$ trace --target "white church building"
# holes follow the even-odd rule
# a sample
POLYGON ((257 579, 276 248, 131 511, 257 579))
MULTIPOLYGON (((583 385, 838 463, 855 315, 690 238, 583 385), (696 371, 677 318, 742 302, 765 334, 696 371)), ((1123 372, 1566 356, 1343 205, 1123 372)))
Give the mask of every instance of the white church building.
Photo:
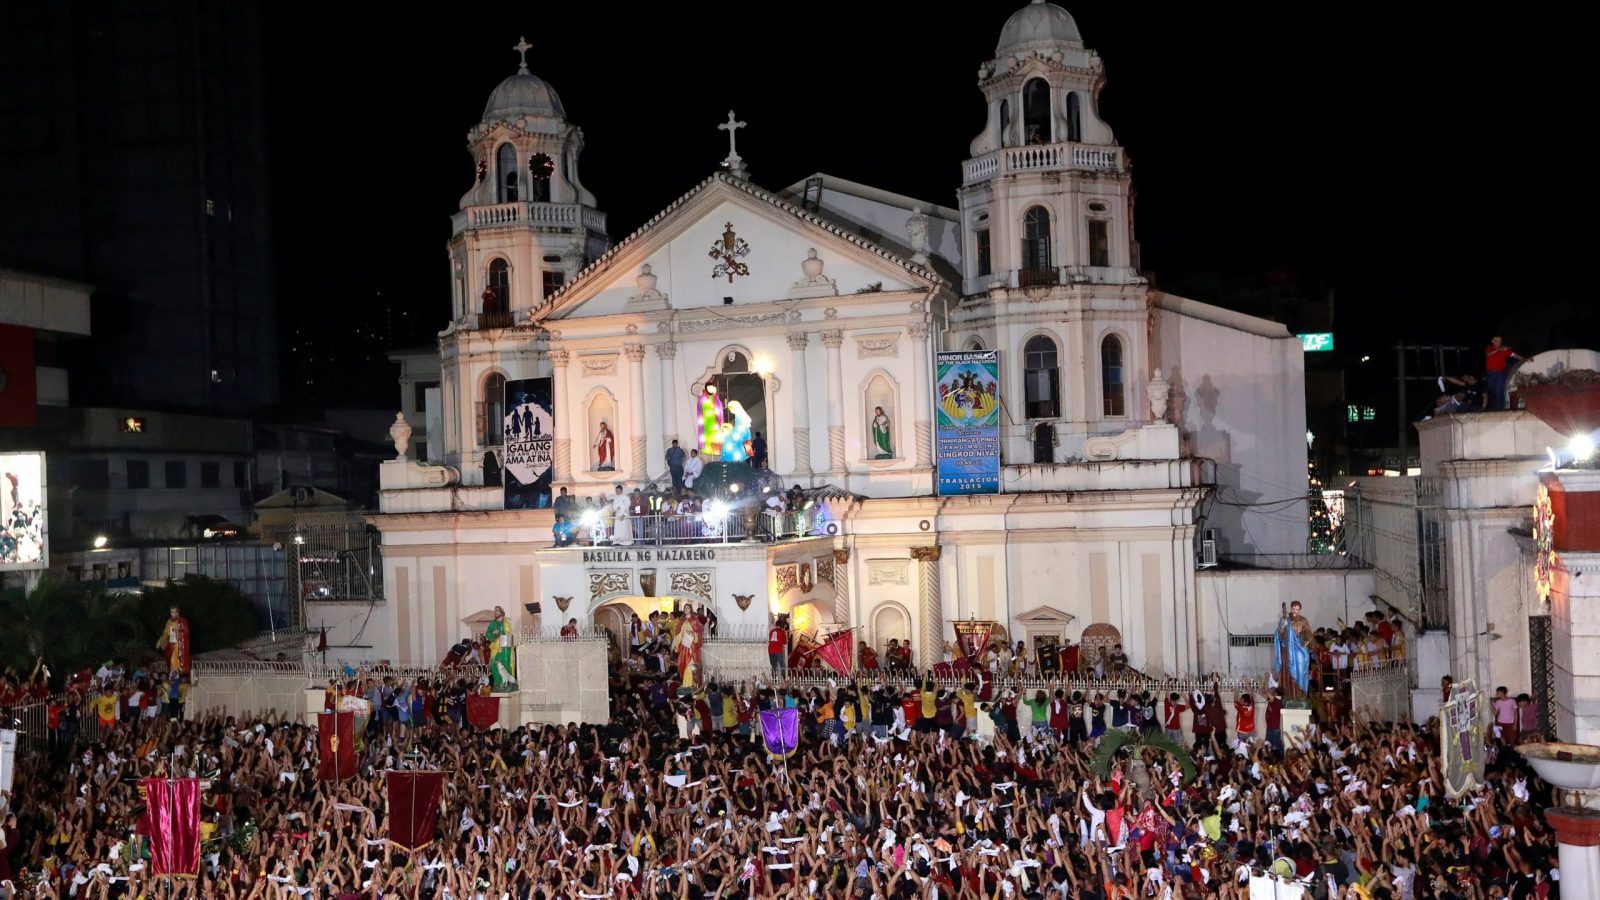
MULTIPOLYGON (((716 610, 722 637, 762 641, 773 617, 787 613, 797 632, 856 627, 871 646, 909 640, 918 663, 940 658, 957 619, 994 620, 1012 641, 1048 637, 1075 642, 1089 626, 1119 637, 1134 666, 1155 674, 1227 669, 1227 630, 1202 582, 1201 554, 1303 554, 1307 536, 1306 426, 1301 342, 1280 324, 1161 292, 1139 272, 1130 158, 1098 111, 1105 70, 1065 9, 1037 1, 1011 14, 977 82, 988 118, 960 166, 961 187, 945 206, 819 173, 789 186, 759 186, 735 148, 741 122, 728 115, 729 158, 634 232, 615 241, 578 168, 585 138, 551 85, 523 66, 495 88, 467 140, 479 177, 451 218, 452 317, 437 337, 441 386, 428 418, 426 460, 400 455, 382 466, 380 508, 370 519, 382 533, 384 601, 370 609, 316 608, 335 645, 359 638, 372 658, 431 665, 501 605, 524 626, 621 625, 627 615, 684 601, 716 610), (551 489, 590 499, 648 483, 670 488, 667 449, 702 446, 711 386, 739 404, 768 447, 768 487, 806 489, 809 519, 780 534, 699 528, 609 545, 554 546, 551 507, 507 508, 506 384, 549 378, 549 474, 551 489), (936 353, 998 350, 999 492, 951 495, 938 489, 936 353)), ((1281 598, 1273 596, 1232 614, 1269 633, 1281 598)))

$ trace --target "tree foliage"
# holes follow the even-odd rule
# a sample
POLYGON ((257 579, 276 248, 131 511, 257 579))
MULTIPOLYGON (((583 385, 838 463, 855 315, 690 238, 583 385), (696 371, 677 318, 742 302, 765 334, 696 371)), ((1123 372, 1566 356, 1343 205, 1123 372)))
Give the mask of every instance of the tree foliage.
POLYGON ((40 658, 58 676, 108 660, 136 664, 157 659, 155 644, 170 607, 177 606, 191 626, 191 649, 194 654, 234 646, 255 634, 254 613, 250 600, 229 584, 196 577, 149 589, 140 594, 93 591, 74 581, 46 576, 30 591, 11 589, 0 594, 0 663, 25 675, 40 658))

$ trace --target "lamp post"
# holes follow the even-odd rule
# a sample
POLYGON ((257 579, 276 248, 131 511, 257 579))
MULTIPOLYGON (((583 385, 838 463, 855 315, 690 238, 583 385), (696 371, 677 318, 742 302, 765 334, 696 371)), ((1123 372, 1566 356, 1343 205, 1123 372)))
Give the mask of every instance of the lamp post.
POLYGON ((1545 809, 1545 819, 1557 835, 1563 896, 1590 897, 1600 894, 1600 795, 1593 793, 1600 789, 1600 746, 1563 743, 1541 743, 1518 747, 1519 751, 1539 776, 1552 785, 1566 792, 1565 802, 1545 809))

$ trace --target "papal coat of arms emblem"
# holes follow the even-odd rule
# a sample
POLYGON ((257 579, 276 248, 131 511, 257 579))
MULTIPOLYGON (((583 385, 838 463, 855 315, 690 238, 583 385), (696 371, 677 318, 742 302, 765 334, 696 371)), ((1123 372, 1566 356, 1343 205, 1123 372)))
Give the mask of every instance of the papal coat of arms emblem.
POLYGON ((709 257, 718 261, 713 270, 712 278, 726 277, 731 284, 736 276, 748 276, 750 272, 748 265, 740 260, 751 252, 747 242, 736 235, 731 222, 727 222, 721 240, 714 242, 708 253, 709 257))

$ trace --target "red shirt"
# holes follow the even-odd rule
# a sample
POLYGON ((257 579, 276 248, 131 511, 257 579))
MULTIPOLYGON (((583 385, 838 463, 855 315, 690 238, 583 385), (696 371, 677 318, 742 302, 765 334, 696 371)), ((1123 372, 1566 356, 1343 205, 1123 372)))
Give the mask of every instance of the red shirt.
POLYGON ((1253 734, 1255 729, 1255 708, 1254 704, 1247 705, 1236 701, 1236 732, 1242 735, 1253 734))
POLYGON ((1515 354, 1512 349, 1504 345, 1497 347, 1490 345, 1485 349, 1486 357, 1485 367, 1487 372, 1501 372, 1505 370, 1510 357, 1515 354))
POLYGON ((918 721, 921 707, 921 702, 918 696, 913 695, 903 698, 902 703, 902 708, 906 724, 909 726, 913 725, 918 721))
POLYGON ((780 627, 773 627, 769 633, 768 654, 780 654, 787 652, 788 642, 788 637, 786 631, 780 627))
POLYGON ((1168 730, 1181 730, 1181 714, 1187 709, 1186 705, 1168 700, 1165 704, 1164 715, 1164 728, 1168 730))

